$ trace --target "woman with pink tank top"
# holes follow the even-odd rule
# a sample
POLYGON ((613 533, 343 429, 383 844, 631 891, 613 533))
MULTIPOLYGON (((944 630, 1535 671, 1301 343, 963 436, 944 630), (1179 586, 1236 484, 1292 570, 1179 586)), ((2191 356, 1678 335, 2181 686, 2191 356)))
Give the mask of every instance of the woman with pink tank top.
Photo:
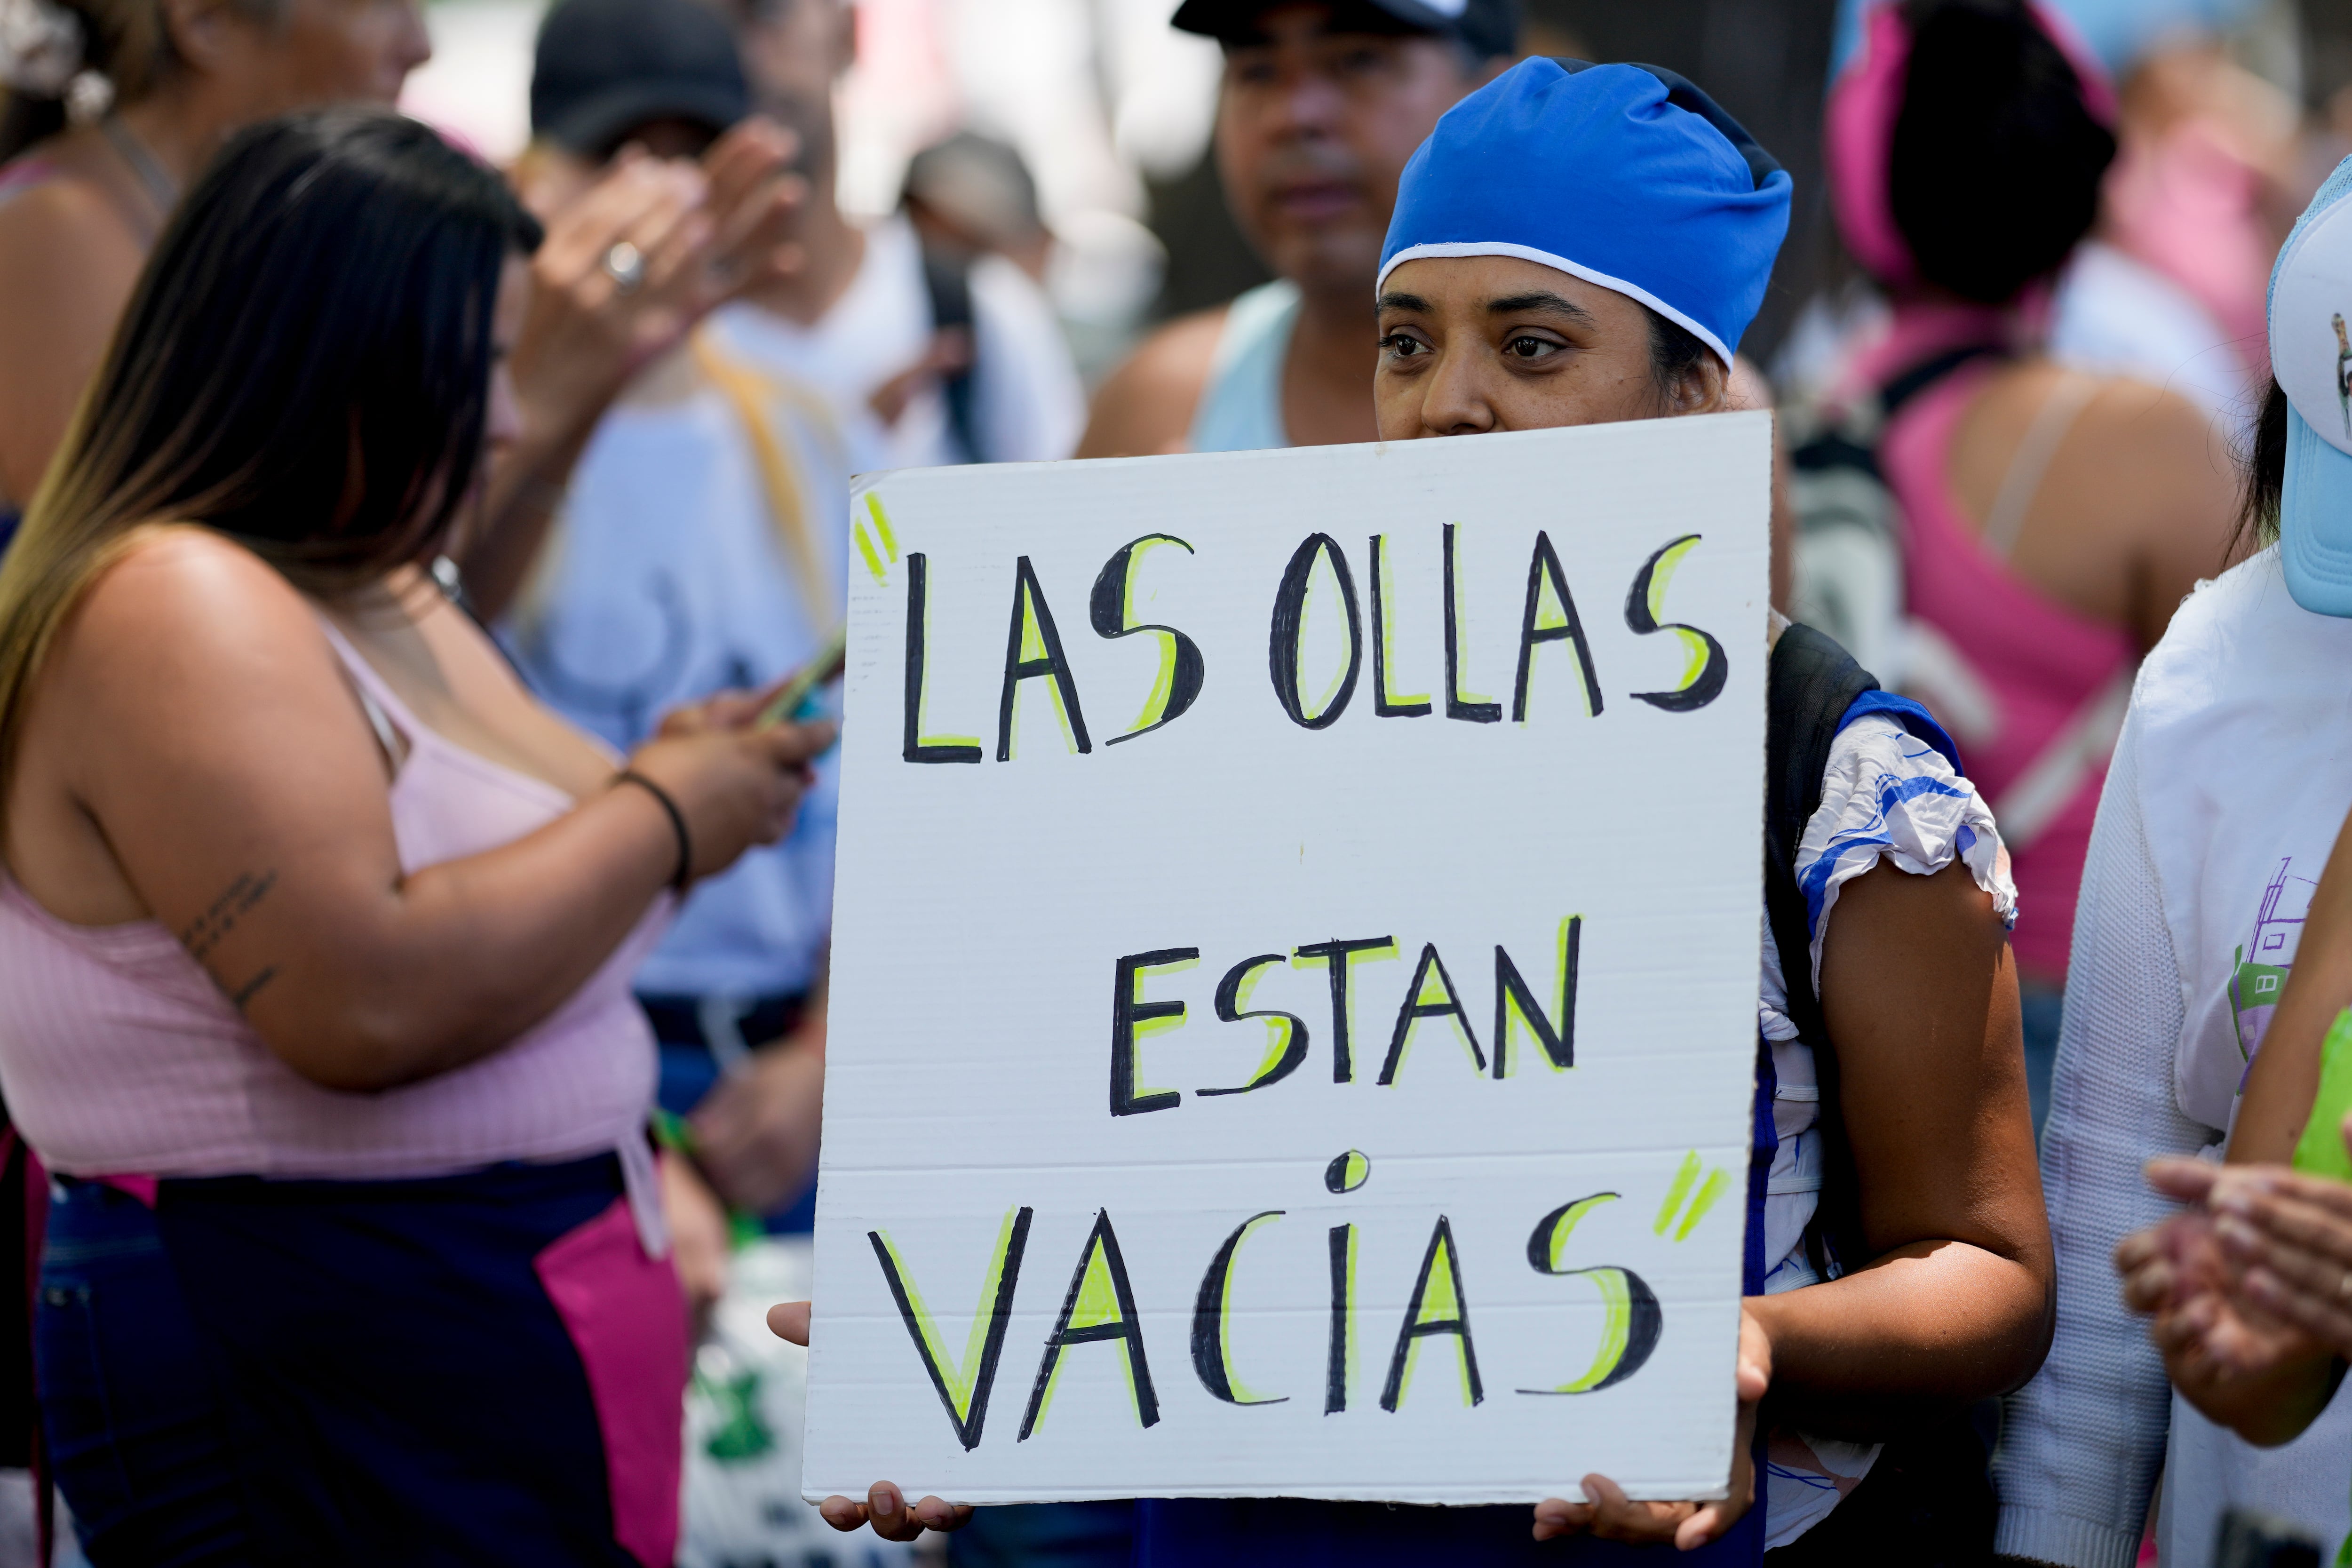
POLYGON ((35 1329, 47 1455, 94 1563, 670 1563, 677 1537, 687 1309, 667 1252, 645 1127, 656 1068, 629 980, 683 888, 785 829, 827 730, 757 724, 740 696, 679 714, 625 763, 535 703, 428 569, 471 504, 483 453, 514 436, 502 357, 522 307, 523 258, 540 237, 495 177, 412 121, 355 110, 270 121, 234 139, 163 235, 76 426, 0 573, 0 1090, 54 1181, 35 1329))
POLYGON ((2036 1128, 2042 1119, 2082 868, 2106 766, 2141 652, 2153 646, 2195 580, 2222 566, 2232 502, 2227 449, 2191 403, 2152 386, 2066 372, 2039 353, 2052 276, 2092 226, 2113 147, 2111 92, 2063 25, 2027 0, 1889 0, 1868 16, 1864 46, 1831 94, 1825 137, 1833 207, 1846 247, 1891 298, 1892 321, 1849 365, 1841 397, 1880 405, 1875 466, 1899 510, 1906 627, 1899 683, 1947 721, 2010 846, 2020 906, 2012 943, 2021 980, 2036 1128))

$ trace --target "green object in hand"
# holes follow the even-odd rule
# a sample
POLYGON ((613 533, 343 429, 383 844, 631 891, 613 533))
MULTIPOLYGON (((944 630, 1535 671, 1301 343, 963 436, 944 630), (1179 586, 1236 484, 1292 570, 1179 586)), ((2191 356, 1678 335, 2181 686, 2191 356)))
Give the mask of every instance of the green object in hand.
POLYGON ((2347 1153, 2343 1132, 2344 1121, 2352 1111, 2352 1007, 2341 1012, 2323 1042, 2319 1085, 2310 1117, 2293 1154, 2292 1168, 2301 1173, 2352 1182, 2352 1153, 2347 1153))

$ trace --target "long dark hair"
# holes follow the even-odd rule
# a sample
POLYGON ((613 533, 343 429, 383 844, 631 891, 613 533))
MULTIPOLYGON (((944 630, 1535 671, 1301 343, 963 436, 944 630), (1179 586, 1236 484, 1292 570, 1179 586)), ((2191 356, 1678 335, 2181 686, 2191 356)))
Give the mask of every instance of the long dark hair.
POLYGON ((2278 541, 2288 442, 2289 401, 2275 378, 2271 380, 2242 457, 2242 490, 2238 521, 2228 547, 2226 559, 2238 560, 2251 551, 2278 541))
POLYGON ((478 466, 487 415, 495 301, 506 258, 536 247, 540 231, 496 176, 416 122, 380 110, 341 110, 295 115, 247 129, 231 141, 179 208, 150 258, 107 355, 0 571, 0 779, 5 779, 26 692, 58 625, 136 530, 152 523, 197 523, 238 540, 309 593, 333 595, 432 552, 446 535, 478 466))

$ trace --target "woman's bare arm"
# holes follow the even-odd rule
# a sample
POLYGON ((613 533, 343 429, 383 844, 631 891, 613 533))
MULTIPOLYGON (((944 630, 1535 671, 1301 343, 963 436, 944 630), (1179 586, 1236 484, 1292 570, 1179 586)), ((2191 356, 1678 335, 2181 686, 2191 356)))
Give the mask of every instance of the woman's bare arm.
POLYGON ((61 177, 25 191, 0 207, 0 500, 21 508, 29 502, 63 437, 87 384, 95 374, 144 262, 144 250, 105 194, 83 182, 61 177))
MULTIPOLYGON (((181 939, 275 1052, 303 1076, 335 1089, 378 1090, 451 1069, 497 1049, 559 1006, 624 939, 676 869, 676 841, 665 813, 646 790, 614 788, 504 847, 404 875, 398 862, 383 756, 311 607, 267 565, 232 543, 186 530, 142 544, 99 582, 67 628, 43 682, 32 723, 64 757, 54 775, 95 826, 140 901, 181 939), (74 716, 71 725, 43 724, 39 708, 74 716)), ((635 765, 660 777, 711 842, 698 847, 704 872, 788 822, 806 758, 825 735, 785 728, 762 734, 726 731, 655 742, 635 765)))
POLYGON ((1843 1114, 1859 1173, 1863 1227, 1874 1261, 1836 1281, 1750 1300, 1772 1340, 1775 1409, 1814 1430, 1871 1439, 2020 1385, 2039 1367, 2053 1327, 2054 1269, 2028 1111, 2014 972, 1999 916, 1962 865, 1920 878, 1885 863, 1844 886, 1824 943, 1821 985, 1827 1026, 1837 1048, 1843 1114))

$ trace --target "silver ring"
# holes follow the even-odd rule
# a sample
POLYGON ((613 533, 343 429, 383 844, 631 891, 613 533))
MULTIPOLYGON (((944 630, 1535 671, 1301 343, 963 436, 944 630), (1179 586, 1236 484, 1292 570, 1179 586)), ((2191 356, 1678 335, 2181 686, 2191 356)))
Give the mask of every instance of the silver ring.
POLYGON ((643 283, 646 269, 646 258, 638 247, 629 241, 622 240, 609 247, 602 260, 603 270, 610 277, 620 294, 632 293, 643 283))

